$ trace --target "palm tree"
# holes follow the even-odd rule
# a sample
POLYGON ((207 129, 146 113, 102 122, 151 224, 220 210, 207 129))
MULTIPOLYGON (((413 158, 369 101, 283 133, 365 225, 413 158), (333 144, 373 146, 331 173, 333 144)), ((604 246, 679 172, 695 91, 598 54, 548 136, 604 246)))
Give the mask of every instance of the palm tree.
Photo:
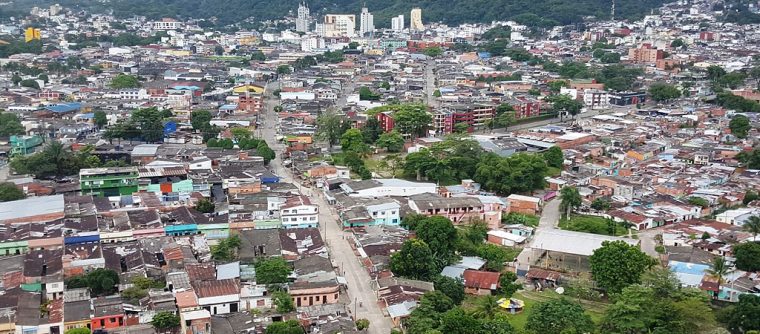
POLYGON ((495 296, 491 295, 487 295, 477 301, 475 310, 474 315, 488 319, 493 319, 494 317, 499 311, 500 306, 498 304, 498 300, 495 296))
MULTIPOLYGON (((713 259, 712 268, 707 270, 707 274, 717 279, 718 283, 718 292, 719 294, 721 284, 724 282, 724 276, 730 272, 730 267, 727 263, 724 257, 720 256, 722 257, 717 257, 713 259)), ((717 298, 717 294, 715 297, 717 298)))
POLYGON ((753 242, 757 242, 757 236, 760 232, 760 216, 750 216, 747 221, 745 221, 743 226, 743 230, 749 232, 753 234, 753 242))
POLYGON ((569 219, 569 216, 572 209, 581 205, 582 199, 576 187, 569 187, 563 187, 560 192, 561 201, 560 206, 561 210, 566 211, 566 219, 569 219))

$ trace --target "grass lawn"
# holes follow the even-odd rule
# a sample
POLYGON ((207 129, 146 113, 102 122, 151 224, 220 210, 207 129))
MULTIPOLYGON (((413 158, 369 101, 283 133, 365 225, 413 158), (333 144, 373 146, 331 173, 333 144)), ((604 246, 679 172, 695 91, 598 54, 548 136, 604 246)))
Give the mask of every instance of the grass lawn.
POLYGON ((507 215, 503 216, 502 221, 503 224, 520 224, 531 227, 536 227, 539 225, 540 217, 535 215, 522 214, 514 212, 507 215))
MULTIPOLYGON (((560 220, 559 225, 560 228, 567 230, 591 233, 603 235, 610 235, 610 231, 609 220, 602 217, 582 215, 571 215, 569 220, 563 216, 560 220)), ((628 230, 620 223, 614 223, 614 232, 612 235, 617 236, 623 236, 628 234, 628 230)))
MULTIPOLYGON (((513 297, 524 301, 525 305, 523 312, 515 315, 508 315, 511 324, 519 331, 524 330, 530 312, 534 306, 538 303, 560 298, 561 296, 552 290, 539 291, 520 291, 514 294, 513 297)), ((580 303, 584 308, 594 323, 598 325, 602 321, 603 314, 609 305, 604 303, 581 300, 580 303)), ((565 298, 570 298, 577 302, 579 300, 569 297, 565 298)))

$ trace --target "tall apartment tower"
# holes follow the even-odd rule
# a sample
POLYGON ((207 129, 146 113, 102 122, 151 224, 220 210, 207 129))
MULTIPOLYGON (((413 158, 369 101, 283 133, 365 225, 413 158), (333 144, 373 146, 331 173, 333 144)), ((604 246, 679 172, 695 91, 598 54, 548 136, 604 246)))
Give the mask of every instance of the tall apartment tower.
POLYGON ((413 8, 410 13, 410 28, 411 30, 422 31, 424 30, 424 26, 422 22, 422 12, 420 8, 413 8))
POLYGON ((308 32, 311 20, 310 15, 310 11, 308 6, 305 2, 300 3, 297 11, 296 26, 296 31, 301 32, 308 32))
POLYGON ((400 16, 392 17, 391 27, 393 31, 397 31, 399 32, 404 30, 405 26, 405 20, 404 15, 398 15, 400 16))
POLYGON ((375 29, 374 24, 374 20, 373 16, 366 7, 363 7, 360 16, 360 36, 364 36, 369 33, 374 32, 375 29))

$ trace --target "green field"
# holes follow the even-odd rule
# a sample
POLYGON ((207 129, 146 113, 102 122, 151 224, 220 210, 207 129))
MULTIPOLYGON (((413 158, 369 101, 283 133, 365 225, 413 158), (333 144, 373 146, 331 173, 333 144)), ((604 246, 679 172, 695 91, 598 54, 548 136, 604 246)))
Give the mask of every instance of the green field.
POLYGON ((628 234, 628 230, 620 223, 613 222, 614 224, 614 233, 610 233, 610 221, 602 217, 582 215, 577 215, 573 214, 568 221, 564 216, 560 219, 559 226, 561 229, 605 235, 623 236, 628 234))
MULTIPOLYGON (((527 319, 532 307, 538 303, 560 298, 562 296, 551 290, 539 291, 520 291, 514 294, 513 298, 522 299, 525 303, 525 308, 522 313, 514 315, 509 315, 510 322, 517 330, 523 330, 527 322, 527 319)), ((604 312, 609 305, 604 303, 581 300, 580 303, 584 308, 586 312, 597 325, 601 322, 604 312)), ((564 297, 568 299, 572 297, 564 297)), ((572 299, 577 302, 577 299, 572 299)))

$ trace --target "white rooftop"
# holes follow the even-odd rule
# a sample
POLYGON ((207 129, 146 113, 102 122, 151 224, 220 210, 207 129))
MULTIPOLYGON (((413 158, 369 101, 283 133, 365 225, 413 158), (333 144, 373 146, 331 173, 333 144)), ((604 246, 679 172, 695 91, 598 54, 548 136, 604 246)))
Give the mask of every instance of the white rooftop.
POLYGON ((27 217, 50 214, 59 213, 63 214, 64 210, 64 197, 62 193, 58 195, 32 197, 25 199, 0 203, 0 222, 7 220, 12 220, 27 217))
POLYGON ((562 230, 546 230, 537 234, 533 242, 533 248, 556 252, 585 256, 591 256, 596 249, 601 248, 604 241, 623 241, 631 245, 638 245, 639 241, 617 237, 562 230))

